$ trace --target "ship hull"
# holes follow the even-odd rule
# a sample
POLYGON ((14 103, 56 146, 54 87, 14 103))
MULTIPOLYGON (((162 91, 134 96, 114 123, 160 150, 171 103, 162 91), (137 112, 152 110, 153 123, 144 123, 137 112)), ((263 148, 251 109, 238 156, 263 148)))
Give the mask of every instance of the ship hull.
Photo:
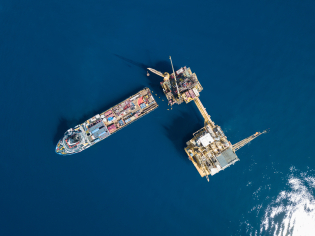
POLYGON ((158 105, 153 96, 148 88, 144 88, 144 89, 113 107, 100 114, 94 116, 83 123, 72 128, 66 131, 63 137, 58 142, 55 149, 55 152, 60 155, 72 155, 80 152, 92 146, 113 134, 156 109, 158 105))

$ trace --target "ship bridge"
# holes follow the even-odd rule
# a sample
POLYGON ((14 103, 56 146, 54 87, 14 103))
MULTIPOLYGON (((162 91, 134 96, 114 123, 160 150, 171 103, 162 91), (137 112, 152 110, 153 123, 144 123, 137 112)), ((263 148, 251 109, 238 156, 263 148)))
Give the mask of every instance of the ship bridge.
POLYGON ((76 153, 80 151, 83 145, 85 138, 81 130, 80 129, 76 130, 71 129, 67 131, 64 136, 58 143, 56 149, 56 153, 63 155, 68 155, 76 153))

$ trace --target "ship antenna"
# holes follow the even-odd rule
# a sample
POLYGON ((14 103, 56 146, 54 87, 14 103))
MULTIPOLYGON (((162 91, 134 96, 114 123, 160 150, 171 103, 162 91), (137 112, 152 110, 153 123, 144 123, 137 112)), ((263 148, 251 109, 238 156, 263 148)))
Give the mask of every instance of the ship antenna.
POLYGON ((169 58, 171 62, 173 72, 176 86, 178 95, 179 98, 180 96, 179 89, 178 88, 176 78, 175 71, 174 70, 172 60, 170 55, 169 58))

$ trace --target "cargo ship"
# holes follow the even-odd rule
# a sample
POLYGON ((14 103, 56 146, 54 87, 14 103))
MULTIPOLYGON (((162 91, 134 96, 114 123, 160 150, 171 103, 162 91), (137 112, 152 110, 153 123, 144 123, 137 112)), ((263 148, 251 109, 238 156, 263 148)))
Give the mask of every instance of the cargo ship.
POLYGON ((149 88, 144 88, 144 89, 135 94, 117 105, 107 110, 100 114, 98 114, 81 124, 67 130, 62 138, 58 142, 55 150, 57 154, 64 155, 69 155, 78 153, 90 147, 120 130, 140 118, 156 109, 158 105, 151 93, 149 88))

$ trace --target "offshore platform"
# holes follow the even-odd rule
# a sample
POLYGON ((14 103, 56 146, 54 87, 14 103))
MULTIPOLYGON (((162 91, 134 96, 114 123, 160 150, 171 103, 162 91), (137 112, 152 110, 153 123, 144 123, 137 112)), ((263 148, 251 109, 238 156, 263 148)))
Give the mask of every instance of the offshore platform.
POLYGON ((164 78, 160 83, 168 101, 169 105, 180 104, 184 101, 187 103, 194 101, 204 119, 204 127, 193 134, 193 138, 186 143, 185 151, 201 176, 202 177, 206 177, 209 182, 209 175, 213 175, 239 161, 239 159, 235 153, 238 150, 260 135, 268 132, 268 129, 262 132, 258 132, 239 142, 233 145, 228 140, 220 126, 216 125, 211 119, 205 108, 199 99, 200 93, 203 89, 195 73, 192 73, 190 68, 183 67, 175 72, 171 58, 170 58, 173 73, 171 75, 166 72, 164 74, 152 68, 147 68, 152 72, 164 78))

